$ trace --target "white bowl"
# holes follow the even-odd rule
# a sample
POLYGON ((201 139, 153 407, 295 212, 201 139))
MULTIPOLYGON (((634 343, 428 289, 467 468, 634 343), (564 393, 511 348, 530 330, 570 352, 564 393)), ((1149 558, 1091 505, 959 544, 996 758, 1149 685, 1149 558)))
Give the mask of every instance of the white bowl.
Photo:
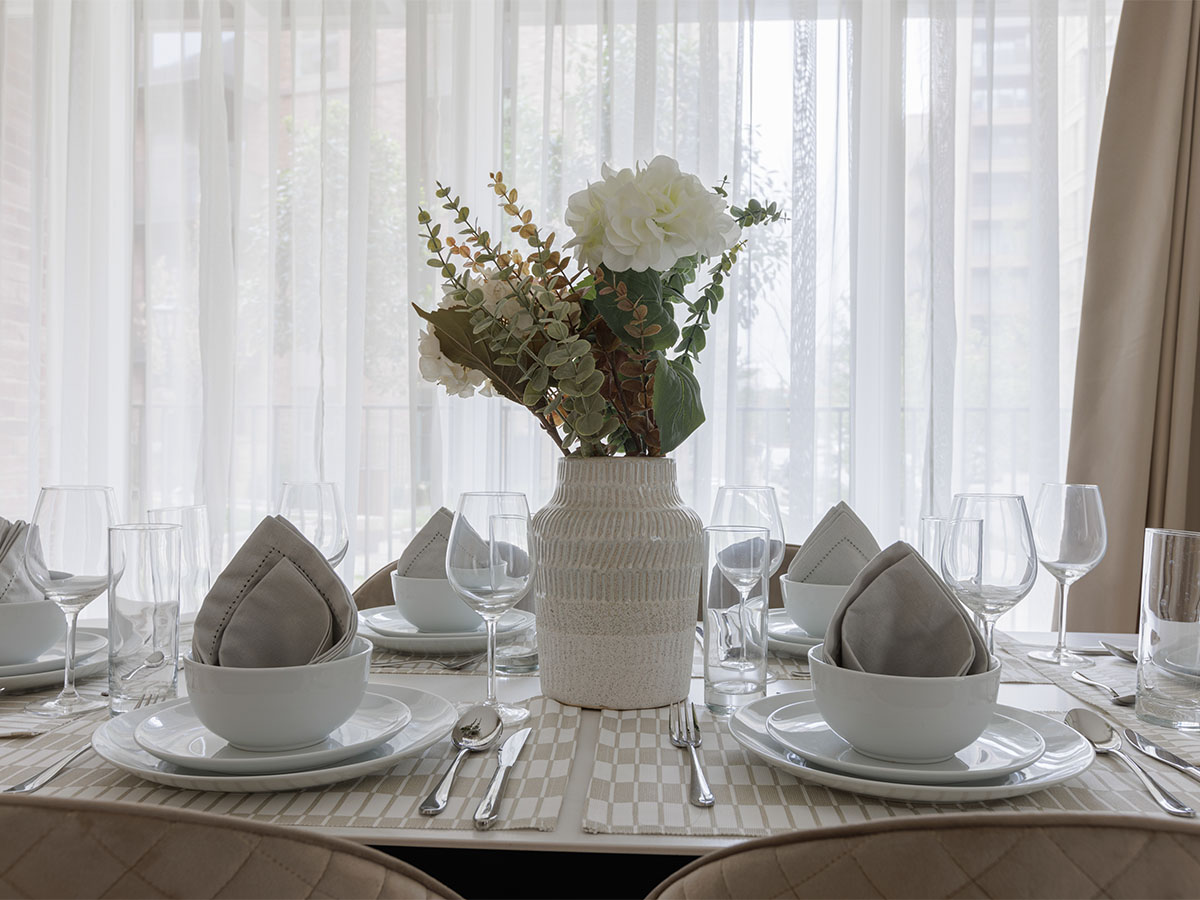
POLYGON ((360 705, 368 682, 372 643, 357 635, 344 655, 333 661, 303 666, 248 668, 205 665, 185 655, 184 668, 188 697, 198 719, 207 728, 241 750, 280 751, 296 749, 318 743, 345 722, 360 705))
POLYGON ((461 633, 477 629, 483 621, 479 614, 470 608, 445 578, 419 578, 403 577, 393 570, 391 577, 394 601, 399 612, 421 632, 438 633, 461 633))
POLYGON ((64 613, 57 604, 48 599, 0 604, 0 665, 15 665, 36 659, 58 641, 64 638, 66 625, 64 613))
POLYGON ((820 638, 824 636, 833 615, 845 595, 848 585, 831 585, 792 581, 785 575, 780 578, 780 583, 784 607, 790 619, 812 637, 820 638))
POLYGON ((1000 663, 994 657, 987 672, 959 677, 916 677, 881 675, 834 666, 824 660, 822 643, 808 651, 814 699, 828 726, 861 753, 883 760, 910 763, 927 763, 945 760, 980 737, 994 713, 1000 681, 1000 663))

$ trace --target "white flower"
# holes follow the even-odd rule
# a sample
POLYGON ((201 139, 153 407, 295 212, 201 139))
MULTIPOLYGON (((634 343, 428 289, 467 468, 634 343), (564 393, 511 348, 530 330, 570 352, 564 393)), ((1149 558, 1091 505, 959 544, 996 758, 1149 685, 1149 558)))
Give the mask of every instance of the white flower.
POLYGON ((695 175, 682 173, 675 159, 661 155, 634 171, 628 168, 616 171, 604 165, 601 180, 570 196, 565 219, 576 235, 565 247, 575 248, 579 258, 591 269, 603 264, 612 271, 666 271, 680 258, 696 254, 707 257, 719 255, 734 244, 740 230, 726 210, 725 198, 706 188, 695 175))
POLYGON ((418 346, 419 353, 418 368, 424 380, 444 386, 451 396, 468 397, 473 395, 477 389, 485 396, 494 396, 491 385, 482 372, 454 363, 443 355, 438 339, 432 328, 420 332, 418 346))

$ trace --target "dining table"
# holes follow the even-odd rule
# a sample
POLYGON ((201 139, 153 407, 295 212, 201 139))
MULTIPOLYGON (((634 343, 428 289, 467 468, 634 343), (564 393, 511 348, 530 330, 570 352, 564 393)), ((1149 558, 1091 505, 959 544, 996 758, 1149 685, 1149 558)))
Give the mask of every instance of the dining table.
MULTIPOLYGON (((756 837, 896 817, 973 811, 1014 812, 1113 812, 1147 816, 1164 816, 1138 781, 1109 757, 1099 756, 1087 770, 1043 791, 986 802, 927 803, 874 797, 812 784, 749 753, 732 738, 728 722, 711 717, 703 706, 704 680, 697 651, 690 684, 703 738, 700 754, 717 803, 707 810, 688 804, 689 757, 668 740, 667 709, 617 711, 573 708, 543 696, 537 673, 498 678, 499 699, 530 708, 531 737, 513 769, 496 827, 486 831, 473 828, 472 814, 496 766, 496 753, 472 754, 464 761, 444 815, 420 816, 417 807, 437 781, 454 752, 447 737, 387 771, 313 788, 268 792, 193 790, 153 783, 86 752, 38 792, 42 795, 172 806, 303 828, 384 849, 420 866, 464 894, 518 895, 639 896, 688 859, 756 837), (594 874, 575 891, 553 883, 535 891, 528 872, 550 859, 558 866, 575 859, 594 874), (474 859, 498 863, 479 867, 464 863, 474 859)), ((1132 709, 1112 706, 1101 691, 1072 679, 1070 669, 1028 659, 1029 648, 1054 643, 1046 633, 998 634, 997 653, 1004 665, 999 703, 1062 720, 1066 712, 1081 705, 1144 733, 1185 758, 1200 763, 1200 737, 1139 722, 1132 709)), ((44 720, 36 737, 0 738, 0 787, 16 784, 90 741, 92 732, 109 718, 103 711, 63 721, 44 720)), ((384 650, 377 654, 370 682, 431 694, 455 704, 483 699, 487 679, 483 663, 452 672, 413 656, 384 650)), ((772 656, 767 696, 808 691, 811 683, 800 659, 772 656)), ((1094 656, 1088 675, 1126 692, 1135 687, 1135 666, 1110 656, 1094 656)), ((1200 808, 1200 782, 1143 758, 1156 777, 1180 798, 1200 808)), ((21 708, 33 694, 0 693, 0 726, 31 721, 21 708)), ((1071 634, 1070 645, 1094 647, 1103 639, 1127 648, 1136 647, 1136 635, 1071 634)), ((99 676, 80 683, 83 692, 103 692, 106 680, 99 676)))

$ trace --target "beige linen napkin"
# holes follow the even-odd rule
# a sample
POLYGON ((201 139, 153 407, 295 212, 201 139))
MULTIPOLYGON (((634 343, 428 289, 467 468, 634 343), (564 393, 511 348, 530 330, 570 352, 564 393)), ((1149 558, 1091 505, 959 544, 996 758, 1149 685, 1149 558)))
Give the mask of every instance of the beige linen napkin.
POLYGON ((788 569, 789 580, 818 584, 849 585, 868 562, 880 552, 879 545, 867 527, 844 501, 832 507, 813 530, 793 559, 788 569))
POLYGON ((0 602, 21 602, 44 599, 44 594, 32 583, 25 565, 25 558, 27 550, 27 536, 32 530, 32 539, 29 543, 29 552, 33 552, 35 561, 41 559, 41 550, 36 528, 23 521, 10 522, 0 517, 0 602))
POLYGON ((297 666, 337 659, 353 639, 357 629, 356 609, 349 591, 322 555, 286 518, 276 516, 264 518, 220 575, 205 598, 194 624, 193 657, 204 664, 240 667, 297 666))
POLYGON ((988 669, 989 659, 984 640, 967 613, 940 578, 914 548, 904 542, 897 542, 873 558, 854 580, 832 618, 826 636, 824 654, 828 662, 851 669, 879 674, 932 677, 977 674, 988 669))

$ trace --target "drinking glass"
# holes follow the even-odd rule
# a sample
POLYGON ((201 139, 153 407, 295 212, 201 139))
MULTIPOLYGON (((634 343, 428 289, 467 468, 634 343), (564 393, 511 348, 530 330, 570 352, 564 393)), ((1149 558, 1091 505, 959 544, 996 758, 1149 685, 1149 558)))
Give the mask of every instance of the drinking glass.
POLYGON ((1137 674, 1136 715, 1147 722, 1188 731, 1200 731, 1200 533, 1159 529, 1145 529, 1137 674))
POLYGON ((767 584, 770 562, 770 534, 766 528, 750 526, 711 526, 705 529, 706 564, 703 573, 703 595, 705 600, 704 658, 706 704, 715 715, 728 715, 765 692, 767 652, 766 636, 767 584), (719 581, 726 581, 736 589, 736 600, 732 600, 729 593, 720 589, 719 581), (749 596, 757 587, 759 591, 752 601, 749 596))
POLYGON ((211 547, 207 505, 194 505, 158 508, 146 511, 149 523, 181 525, 179 616, 182 618, 196 615, 211 586, 211 547))
POLYGON ((921 516, 919 527, 919 541, 918 548, 920 555, 936 570, 940 569, 942 554, 942 548, 952 520, 947 516, 930 516, 921 516))
POLYGON ((144 705, 145 698, 152 697, 157 701, 174 697, 177 691, 182 526, 174 524, 135 524, 114 526, 109 529, 108 622, 109 654, 109 709, 115 715, 144 705))
POLYGON ((291 521, 297 528, 325 557, 334 568, 342 561, 348 549, 348 530, 341 497, 337 485, 331 482, 284 482, 279 509, 279 514, 291 521))
POLYGON ((494 709, 506 725, 519 723, 530 716, 527 709, 500 703, 496 696, 496 625, 502 615, 518 603, 531 589, 534 562, 529 537, 529 512, 525 494, 510 492, 473 492, 460 495, 449 538, 446 556, 446 572, 450 584, 462 599, 484 619, 487 631, 488 676, 486 705, 494 709))
POLYGON ((75 662, 76 628, 79 612, 106 590, 108 582, 108 529, 117 519, 115 496, 111 488, 100 486, 54 486, 41 489, 27 536, 25 564, 32 583, 63 610, 66 620, 66 657, 63 689, 56 698, 31 702, 24 707, 31 713, 56 717, 70 716, 106 707, 105 700, 86 700, 78 694, 75 685, 75 662))
MULTIPOLYGON (((770 553, 768 561, 768 581, 762 584, 762 596, 769 599, 769 580, 781 566, 785 549, 784 530, 776 493, 771 486, 743 485, 727 485, 718 489, 712 516, 711 526, 742 526, 765 528, 768 532, 770 553)), ((754 668, 750 664, 741 662, 736 658, 730 658, 723 664, 728 668, 754 668)), ((725 584, 718 584, 717 590, 726 589, 725 584)), ((756 582, 751 594, 742 599, 754 596, 753 590, 758 587, 756 582)), ((775 680, 773 676, 768 675, 769 682, 775 680)), ((739 619, 744 615, 739 611, 739 619)))
POLYGON ((1105 554, 1107 542, 1105 518, 1099 488, 1094 485, 1046 483, 1042 485, 1034 510, 1033 527, 1038 557, 1041 564, 1057 581, 1058 637, 1057 647, 1032 651, 1027 655, 1034 659, 1058 665, 1077 667, 1095 665, 1093 660, 1070 651, 1066 647, 1067 604, 1069 587, 1096 566, 1105 554))
POLYGON ((981 617, 989 653, 994 654, 994 628, 996 620, 1028 595, 1037 576, 1037 558, 1031 526, 1023 498, 1018 495, 984 494, 960 494, 955 496, 952 509, 952 521, 943 550, 942 571, 947 584, 966 607, 981 617), (980 520, 981 526, 977 544, 973 527, 965 523, 969 520, 980 520))

